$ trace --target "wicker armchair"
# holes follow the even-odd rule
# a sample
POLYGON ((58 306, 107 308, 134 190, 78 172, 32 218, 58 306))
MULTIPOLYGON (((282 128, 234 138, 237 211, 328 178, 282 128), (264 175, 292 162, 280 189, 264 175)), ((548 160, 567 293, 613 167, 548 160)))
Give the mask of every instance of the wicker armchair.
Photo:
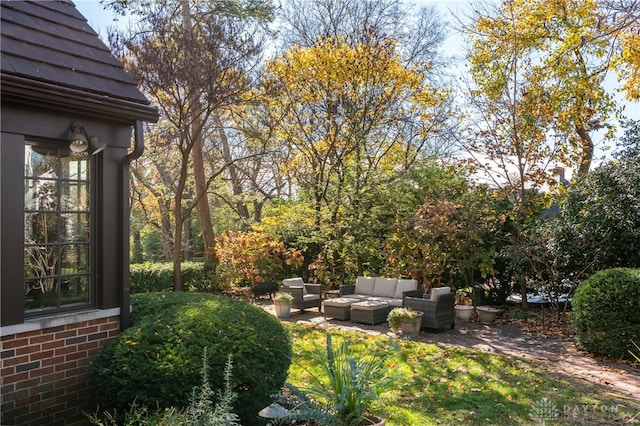
POLYGON ((428 298, 405 297, 403 306, 423 312, 421 329, 440 329, 448 327, 454 330, 455 322, 455 318, 454 305, 455 295, 452 291, 448 293, 439 295, 436 300, 431 300, 429 295, 424 296, 428 298))
POLYGON ((317 307, 320 313, 322 301, 321 294, 321 284, 314 284, 306 283, 300 278, 283 279, 283 285, 280 290, 281 292, 285 292, 292 295, 293 299, 291 307, 300 310, 301 312, 308 308, 317 307))

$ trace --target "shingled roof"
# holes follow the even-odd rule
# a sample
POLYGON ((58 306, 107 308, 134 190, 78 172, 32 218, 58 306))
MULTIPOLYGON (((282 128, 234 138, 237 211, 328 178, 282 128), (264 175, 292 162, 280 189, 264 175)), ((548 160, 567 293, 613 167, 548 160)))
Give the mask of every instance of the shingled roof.
POLYGON ((125 72, 123 66, 111 53, 70 0, 46 1, 9 1, 1 0, 1 79, 3 100, 19 100, 23 102, 35 102, 39 105, 48 104, 57 108, 66 107, 149 121, 157 121, 157 111, 137 88, 135 81, 125 72))

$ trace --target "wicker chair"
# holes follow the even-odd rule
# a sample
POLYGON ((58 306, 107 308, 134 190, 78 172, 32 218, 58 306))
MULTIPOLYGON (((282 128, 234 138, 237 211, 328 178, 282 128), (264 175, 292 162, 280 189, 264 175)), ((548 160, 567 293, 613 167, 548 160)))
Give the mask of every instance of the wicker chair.
POLYGON ((405 297, 403 306, 423 312, 421 329, 440 329, 448 327, 454 330, 455 322, 455 314, 454 307, 455 295, 452 291, 448 293, 439 295, 436 300, 431 300, 429 295, 424 296, 428 298, 405 297))
POLYGON ((300 310, 301 312, 308 308, 317 307, 319 312, 321 312, 322 301, 321 294, 321 284, 314 284, 306 283, 300 278, 283 279, 283 284, 280 291, 288 293, 292 295, 293 299, 291 307, 300 310))

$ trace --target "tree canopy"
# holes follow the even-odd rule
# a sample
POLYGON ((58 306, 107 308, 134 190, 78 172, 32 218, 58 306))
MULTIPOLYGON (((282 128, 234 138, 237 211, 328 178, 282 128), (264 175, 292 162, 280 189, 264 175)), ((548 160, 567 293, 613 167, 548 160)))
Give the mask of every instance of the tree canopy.
MULTIPOLYGON (((521 291, 544 274, 526 266, 528 254, 557 240, 548 227, 539 239, 534 232, 552 201, 569 229, 572 218, 583 218, 580 208, 590 209, 563 185, 552 185, 554 172, 562 167, 575 169, 575 191, 595 179, 634 179, 621 165, 637 155, 637 122, 621 139, 615 125, 625 117, 609 82, 617 77, 625 97, 638 100, 640 4, 635 0, 511 0, 474 3, 467 17, 459 17, 459 25, 469 44, 466 52, 467 78, 458 88, 447 83, 464 73, 451 70, 441 48, 446 36, 446 23, 435 7, 417 8, 399 0, 286 0, 278 7, 269 0, 168 0, 161 2, 120 0, 105 2, 117 10, 135 15, 141 22, 136 30, 111 35, 112 44, 144 91, 163 113, 158 124, 147 129, 146 152, 133 166, 132 212, 137 259, 162 257, 173 262, 179 291, 180 262, 191 257, 208 257, 237 286, 287 274, 305 275, 330 286, 345 282, 360 274, 385 272, 419 278, 426 285, 469 286, 480 283, 508 289, 519 282, 521 291), (598 147, 620 141, 620 162, 592 170, 598 147)), ((561 277, 560 262, 552 262, 561 277)))

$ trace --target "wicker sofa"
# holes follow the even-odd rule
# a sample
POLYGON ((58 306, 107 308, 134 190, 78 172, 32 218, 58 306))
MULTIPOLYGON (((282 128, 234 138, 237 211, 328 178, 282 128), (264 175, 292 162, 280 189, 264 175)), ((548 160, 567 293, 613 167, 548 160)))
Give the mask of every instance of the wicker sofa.
POLYGON ((354 299, 354 303, 364 301, 374 301, 385 302, 391 307, 399 307, 403 306, 403 299, 409 296, 421 297, 424 291, 419 289, 417 281, 412 279, 402 279, 378 277, 370 277, 358 276, 354 285, 342 285, 340 288, 340 297, 354 299))
POLYGON ((280 291, 288 293, 292 295, 293 299, 291 307, 298 310, 303 311, 308 308, 312 308, 317 307, 319 312, 321 312, 322 301, 321 294, 321 284, 315 284, 305 283, 301 277, 294 278, 284 279, 280 291))
POLYGON ((455 313, 454 309, 455 293, 448 287, 443 287, 439 288, 433 288, 429 294, 426 294, 422 297, 406 297, 404 306, 416 310, 423 312, 421 329, 440 329, 449 327, 454 330, 455 322, 455 313))

